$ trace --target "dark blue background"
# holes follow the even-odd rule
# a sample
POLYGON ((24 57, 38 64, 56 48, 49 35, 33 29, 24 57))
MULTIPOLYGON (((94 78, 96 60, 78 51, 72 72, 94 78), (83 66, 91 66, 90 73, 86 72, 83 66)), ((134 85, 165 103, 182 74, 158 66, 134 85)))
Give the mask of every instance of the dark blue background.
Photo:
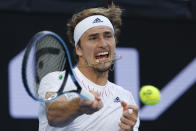
MULTIPOLYGON (((118 47, 132 47, 137 49, 140 54, 140 84, 143 85, 153 83, 160 88, 164 86, 191 61, 196 57, 196 25, 194 17, 194 3, 190 1, 176 0, 168 0, 162 1, 152 0, 146 1, 148 0, 121 0, 121 2, 115 1, 125 9, 123 20, 122 32, 120 37, 118 47)), ((104 4, 100 1, 88 0, 85 5, 83 0, 72 2, 69 0, 65 1, 61 0, 41 0, 43 1, 37 0, 32 1, 28 0, 4 0, 0 2, 0 40, 1 44, 0 55, 1 59, 0 70, 0 74, 1 122, 0 130, 7 130, 34 131, 38 129, 38 120, 24 119, 14 119, 9 115, 8 76, 8 64, 10 60, 22 50, 23 50, 31 37, 40 30, 50 30, 56 32, 66 40, 66 23, 73 13, 85 7, 95 7, 104 4)), ((141 121, 140 131, 195 131, 195 115, 196 107, 194 106, 196 97, 196 83, 165 112, 155 121, 141 121)), ((113 80, 113 74, 111 73, 110 79, 113 80)))

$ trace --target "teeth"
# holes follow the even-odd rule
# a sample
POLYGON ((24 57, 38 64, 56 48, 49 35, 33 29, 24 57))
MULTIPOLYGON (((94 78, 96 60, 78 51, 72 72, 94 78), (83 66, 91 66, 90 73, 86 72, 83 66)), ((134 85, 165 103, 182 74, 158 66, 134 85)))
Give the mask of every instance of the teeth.
POLYGON ((96 62, 97 63, 101 62, 97 59, 96 62))
POLYGON ((109 53, 107 52, 102 52, 100 53, 99 53, 95 56, 107 55, 109 53))

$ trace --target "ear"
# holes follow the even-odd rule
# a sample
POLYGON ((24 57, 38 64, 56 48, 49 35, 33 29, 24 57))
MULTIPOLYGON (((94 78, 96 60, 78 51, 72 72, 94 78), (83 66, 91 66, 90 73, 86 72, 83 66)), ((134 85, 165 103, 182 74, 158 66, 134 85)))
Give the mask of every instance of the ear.
POLYGON ((83 55, 82 52, 82 50, 79 44, 77 44, 75 48, 76 48, 76 53, 79 57, 83 55))

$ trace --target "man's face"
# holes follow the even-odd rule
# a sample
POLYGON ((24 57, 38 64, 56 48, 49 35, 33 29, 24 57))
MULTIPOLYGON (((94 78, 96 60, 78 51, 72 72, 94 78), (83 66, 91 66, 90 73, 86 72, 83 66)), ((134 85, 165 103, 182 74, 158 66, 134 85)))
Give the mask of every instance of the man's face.
POLYGON ((76 52, 79 57, 79 65, 89 65, 95 70, 100 72, 104 72, 111 68, 112 63, 111 59, 112 60, 114 56, 114 52, 115 50, 116 44, 113 32, 112 33, 112 29, 106 26, 98 26, 90 29, 85 32, 80 39, 80 46, 77 46, 76 48, 76 52))

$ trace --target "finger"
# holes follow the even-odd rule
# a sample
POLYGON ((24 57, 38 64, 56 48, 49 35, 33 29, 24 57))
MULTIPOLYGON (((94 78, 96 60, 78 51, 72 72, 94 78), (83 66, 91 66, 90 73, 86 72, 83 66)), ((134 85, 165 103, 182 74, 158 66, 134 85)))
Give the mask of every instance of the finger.
POLYGON ((101 101, 101 99, 99 97, 95 96, 95 100, 97 101, 101 101))
POLYGON ((103 103, 100 99, 100 101, 98 101, 98 109, 101 109, 103 107, 103 103))
POLYGON ((82 110, 89 110, 96 111, 102 108, 103 106, 103 104, 101 100, 99 101, 94 100, 96 101, 87 101, 82 99, 80 103, 80 107, 84 109, 82 110))
POLYGON ((131 130, 131 126, 125 124, 121 122, 119 124, 120 129, 124 131, 130 131, 131 130))
POLYGON ((133 118, 129 119, 128 119, 125 117, 121 117, 120 120, 121 122, 132 127, 135 125, 136 121, 135 118, 133 121, 133 118))
POLYGON ((94 109, 98 109, 99 106, 97 101, 94 101, 91 107, 94 109))
POLYGON ((127 106, 126 102, 122 101, 121 102, 121 106, 123 107, 123 111, 127 110, 128 109, 127 106))
POLYGON ((83 112, 86 112, 87 114, 91 114, 99 110, 103 107, 102 103, 95 101, 91 104, 93 105, 82 107, 83 112))
POLYGON ((125 111, 123 114, 123 117, 136 123, 137 121, 137 119, 138 115, 132 112, 131 114, 129 111, 125 111))
POLYGON ((127 105, 126 108, 128 109, 132 109, 133 113, 134 113, 138 114, 139 108, 137 106, 133 105, 127 105))
POLYGON ((120 119, 121 122, 128 125, 129 124, 132 122, 128 119, 122 116, 120 119))
POLYGON ((93 103, 89 105, 84 104, 80 106, 80 110, 82 113, 91 114, 97 111, 99 109, 97 109, 93 107, 93 103))

